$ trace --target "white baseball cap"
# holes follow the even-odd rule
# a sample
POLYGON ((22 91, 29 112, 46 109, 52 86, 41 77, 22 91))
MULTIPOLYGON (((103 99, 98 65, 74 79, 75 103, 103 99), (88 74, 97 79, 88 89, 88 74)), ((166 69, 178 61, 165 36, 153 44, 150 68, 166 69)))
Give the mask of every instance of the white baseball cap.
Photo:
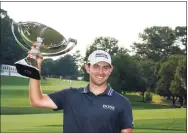
POLYGON ((89 56, 88 59, 88 63, 90 63, 92 65, 99 62, 103 61, 109 63, 111 66, 111 56, 109 55, 110 54, 102 50, 97 50, 93 51, 89 56))

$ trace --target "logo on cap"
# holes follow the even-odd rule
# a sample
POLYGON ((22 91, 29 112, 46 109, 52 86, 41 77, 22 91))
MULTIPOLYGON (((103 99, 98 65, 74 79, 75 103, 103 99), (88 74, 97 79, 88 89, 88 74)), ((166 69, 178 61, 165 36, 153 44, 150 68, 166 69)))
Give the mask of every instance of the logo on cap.
POLYGON ((96 53, 95 57, 103 57, 107 59, 108 59, 108 56, 104 53, 96 53))

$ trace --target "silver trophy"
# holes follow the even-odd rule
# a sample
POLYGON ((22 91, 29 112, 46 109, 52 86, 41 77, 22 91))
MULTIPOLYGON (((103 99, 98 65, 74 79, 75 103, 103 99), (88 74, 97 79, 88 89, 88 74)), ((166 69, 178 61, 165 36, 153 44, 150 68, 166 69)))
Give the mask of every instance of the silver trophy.
POLYGON ((65 37, 55 30, 43 24, 35 22, 19 22, 17 23, 13 21, 11 23, 11 27, 13 35, 18 45, 24 49, 24 50, 29 51, 31 50, 34 54, 33 58, 28 56, 27 57, 16 62, 15 63, 16 68, 19 74, 30 78, 36 79, 40 79, 40 72, 38 68, 37 67, 37 62, 36 60, 39 53, 40 53, 45 57, 53 57, 65 54, 70 51, 76 46, 77 42, 75 39, 70 38, 66 40, 65 37), (34 42, 36 44, 34 48, 33 46, 34 42))

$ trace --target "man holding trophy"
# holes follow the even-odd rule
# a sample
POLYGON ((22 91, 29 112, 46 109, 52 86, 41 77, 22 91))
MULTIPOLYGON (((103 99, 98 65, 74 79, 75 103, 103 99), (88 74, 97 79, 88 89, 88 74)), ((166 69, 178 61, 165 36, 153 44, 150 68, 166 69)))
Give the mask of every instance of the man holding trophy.
MULTIPOLYGON (((84 65, 86 70, 90 75, 90 81, 88 85, 82 88, 69 88, 61 90, 60 91, 48 94, 43 94, 40 85, 40 80, 32 79, 31 77, 30 81, 29 90, 30 104, 35 107, 39 107, 48 108, 56 110, 64 110, 64 123, 63 127, 64 129, 64 133, 101 133, 99 132, 106 133, 133 133, 133 124, 132 111, 130 103, 127 99, 116 92, 109 86, 107 84, 107 80, 109 76, 113 69, 113 67, 111 64, 111 59, 109 54, 101 50, 97 50, 92 53, 88 59, 88 63, 84 65)), ((37 59, 38 64, 38 68, 40 70, 43 58, 40 54, 37 59)), ((32 57, 32 53, 30 51, 28 55, 32 57)))
POLYGON ((47 108, 55 110, 64 110, 64 114, 63 129, 64 133, 129 133, 133 133, 133 125, 132 108, 129 100, 115 91, 109 86, 107 85, 107 81, 113 69, 111 62, 111 56, 107 52, 100 50, 93 51, 89 56, 88 61, 85 65, 86 70, 90 76, 90 80, 88 85, 84 87, 78 88, 68 88, 55 92, 48 94, 43 94, 42 90, 40 86, 40 74, 42 61, 44 56, 56 56, 64 54, 68 52, 73 49, 77 42, 75 39, 71 39, 66 40, 63 36, 53 29, 42 24, 31 22, 24 22, 16 23, 12 22, 12 31, 16 41, 23 48, 29 51, 27 57, 15 63, 18 73, 19 73, 30 78, 29 91, 30 104, 35 107, 47 108), (72 43, 72 45, 68 47, 68 43, 72 43))

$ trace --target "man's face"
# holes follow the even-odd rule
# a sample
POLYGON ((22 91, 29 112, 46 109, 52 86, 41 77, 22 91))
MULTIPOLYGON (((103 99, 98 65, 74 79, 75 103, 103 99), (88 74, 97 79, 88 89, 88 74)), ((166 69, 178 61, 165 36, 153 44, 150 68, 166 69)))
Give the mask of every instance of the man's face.
POLYGON ((104 61, 100 62, 99 62, 95 64, 91 65, 86 64, 85 66, 86 70, 90 75, 90 81, 94 84, 98 86, 100 86, 106 83, 108 78, 111 73, 113 69, 113 67, 109 64, 106 62, 102 62, 104 61))

